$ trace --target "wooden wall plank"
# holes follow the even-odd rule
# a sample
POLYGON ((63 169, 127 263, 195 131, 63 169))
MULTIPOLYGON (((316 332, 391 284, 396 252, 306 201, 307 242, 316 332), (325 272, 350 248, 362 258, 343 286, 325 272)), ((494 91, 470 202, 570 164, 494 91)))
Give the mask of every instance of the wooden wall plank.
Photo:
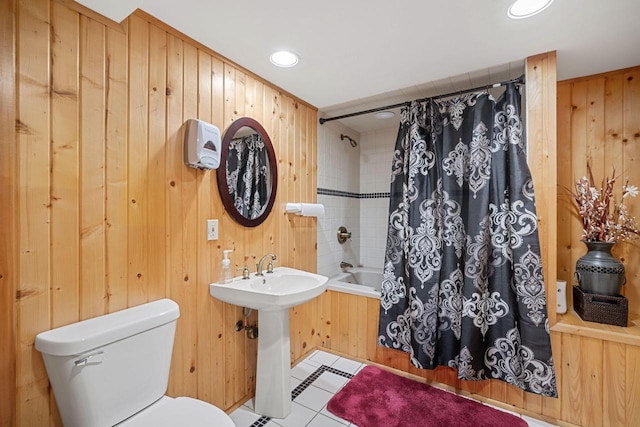
POLYGON ((106 50, 108 59, 106 70, 107 76, 106 81, 108 89, 106 95, 106 170, 105 174, 106 196, 106 268, 107 312, 114 312, 127 307, 128 288, 127 284, 128 252, 127 244, 128 238, 127 208, 128 204, 127 193, 128 149, 127 131, 128 121, 128 108, 127 89, 128 85, 127 36, 119 31, 108 27, 107 32, 106 50))
POLYGON ((106 305, 105 272, 105 195, 104 190, 105 156, 104 144, 105 136, 105 29, 104 25, 82 16, 80 20, 81 41, 80 46, 80 113, 82 119, 80 125, 81 160, 80 165, 80 280, 82 284, 80 311, 80 318, 85 319, 104 314, 106 305))
MULTIPOLYGON (((284 157, 284 168, 280 170, 279 175, 283 176, 284 180, 282 188, 286 191, 287 201, 294 202, 298 200, 296 195, 295 186, 289 184, 295 181, 295 140, 294 142, 295 111, 293 107, 293 103, 289 100, 284 100, 281 106, 285 112, 284 119, 281 124, 281 137, 283 141, 283 148, 281 152, 284 157)), ((296 236, 288 232, 294 228, 294 221, 298 219, 291 215, 287 215, 287 246, 284 248, 286 256, 286 261, 289 265, 296 266, 296 236)))
MULTIPOLYGON (((623 89, 624 81, 624 76, 619 74, 603 77, 605 81, 604 120, 603 126, 605 134, 604 141, 602 142, 603 150, 603 158, 605 170, 609 175, 614 169, 619 177, 618 180, 620 186, 625 178, 624 153, 622 141, 624 117, 623 110, 623 99, 624 93, 623 89)), ((626 261, 628 252, 634 250, 633 246, 626 244, 617 244, 613 250, 613 254, 625 263, 626 261)), ((623 288, 623 294, 627 288, 623 288)))
POLYGON ((0 5, 0 177, 0 251, 0 340, 3 344, 0 348, 0 384, 0 393, 4 398, 0 400, 0 427, 10 427, 16 425, 16 314, 15 305, 17 274, 16 262, 17 258, 17 153, 15 127, 16 129, 16 85, 15 8, 15 1, 2 1, 0 5))
POLYGON ((365 318, 362 314, 362 305, 367 303, 362 299, 355 295, 348 294, 347 300, 349 309, 347 320, 352 327, 352 333, 349 333, 347 343, 348 341, 348 349, 347 353, 354 354, 359 357, 360 350, 357 344, 361 343, 362 330, 361 323, 361 319, 365 318))
POLYGON ((581 380, 581 372, 583 368, 582 364, 581 353, 582 338, 580 337, 564 334, 562 341, 562 389, 564 393, 562 404, 562 419, 568 422, 578 425, 582 422, 581 415, 584 409, 583 404, 583 388, 581 380))
MULTIPOLYGON (((238 347, 237 342, 241 339, 243 334, 239 332, 233 333, 229 333, 228 328, 226 328, 225 340, 224 344, 225 348, 225 355, 224 364, 225 368, 224 383, 224 407, 231 407, 235 402, 235 397, 236 383, 240 381, 238 375, 240 368, 240 361, 236 352, 238 347)), ((224 303, 224 322, 226 326, 234 324, 240 319, 237 307, 224 303)), ((244 367, 244 363, 242 363, 242 368, 244 367)))
MULTIPOLYGON (((211 323, 212 329, 209 339, 214 340, 212 344, 214 351, 203 356, 210 358, 212 364, 210 368, 213 381, 211 401, 218 406, 223 406, 225 401, 224 394, 225 389, 223 385, 225 380, 225 356, 226 352, 224 336, 228 328, 224 323, 224 303, 211 297, 208 302, 211 307, 211 316, 207 321, 211 323)), ((211 119, 212 123, 220 127, 221 133, 223 129, 224 79, 223 64, 221 60, 211 57, 211 119)), ((217 181, 215 173, 211 173, 209 178, 211 187, 210 200, 213 211, 213 218, 218 219, 220 224, 224 211, 219 193, 217 189, 217 181)), ((219 240, 213 249, 213 254, 208 263, 211 267, 211 275, 209 280, 213 282, 219 279, 221 268, 220 262, 214 262, 222 259, 222 249, 219 240)), ((220 236, 222 236, 222 230, 219 230, 220 236)), ((235 259, 239 259, 238 254, 235 259)))
POLYGON ((221 132, 225 130, 224 115, 225 94, 224 89, 224 64, 219 58, 212 57, 212 63, 211 67, 212 71, 212 88, 211 86, 212 94, 212 123, 219 127, 221 132))
POLYGON ((557 250, 557 129, 556 56, 555 51, 526 58, 526 95, 528 160, 534 184, 536 197, 536 209, 538 220, 538 229, 547 300, 547 313, 550 325, 556 323, 556 312, 553 308, 556 304, 557 250))
MULTIPOLYGON (((248 74, 236 72, 235 82, 236 96, 236 112, 239 117, 243 116, 252 117, 262 124, 262 100, 258 98, 256 87, 258 84, 257 80, 248 74)), ((257 340, 248 338, 244 332, 244 345, 243 349, 244 355, 244 388, 238 392, 243 395, 255 393, 255 384, 257 360, 257 340)), ((264 228, 268 228, 264 222, 260 228, 248 228, 243 231, 242 245, 238 246, 237 250, 254 260, 257 260, 266 253, 263 247, 264 228)), ((258 322, 258 313, 254 310, 248 317, 244 316, 244 321, 249 325, 256 325, 258 322)), ((293 335, 290 342, 294 342, 293 335)))
POLYGON ((625 406, 626 384, 627 380, 626 375, 626 345, 618 343, 608 342, 604 342, 603 361, 603 365, 605 369, 606 375, 604 379, 602 395, 602 425, 605 427, 611 427, 625 425, 625 406))
POLYGON ((516 407, 524 407, 524 394, 522 390, 514 386, 507 385, 506 392, 506 403, 507 403, 516 407))
MULTIPOLYGON (((149 265, 154 267, 149 268, 148 297, 150 301, 162 298, 166 293, 166 270, 165 266, 166 252, 165 219, 166 159, 165 155, 166 139, 166 92, 167 70, 167 49, 166 32, 154 25, 149 25, 149 53, 148 102, 148 165, 147 178, 149 195, 148 200, 148 258, 149 265)), ((173 161, 182 161, 181 157, 173 161)))
MULTIPOLYGON (((237 342, 240 338, 237 333, 226 333, 224 342, 225 348, 224 407, 230 407, 234 404, 235 383, 239 381, 237 374, 240 368, 239 361, 235 356, 238 347, 237 342)), ((227 64, 223 64, 222 71, 223 76, 221 86, 224 96, 224 101, 222 105, 223 129, 227 127, 235 118, 235 105, 236 101, 235 90, 235 70, 227 64)), ((237 249, 235 241, 243 236, 232 234, 237 227, 230 215, 224 212, 220 220, 220 236, 222 243, 222 250, 237 249)), ((224 303, 224 322, 225 326, 233 325, 239 320, 243 319, 237 307, 224 303)), ((252 263, 248 261, 250 255, 235 251, 233 259, 241 259, 252 268, 252 263)), ((216 265, 219 272, 215 279, 219 281, 221 272, 220 265, 216 265)))
POLYGON ((601 426, 603 421, 603 409, 602 405, 603 399, 603 344, 602 340, 584 337, 581 344, 583 350, 581 363, 582 369, 580 384, 583 391, 582 397, 584 401, 581 426, 601 426))
MULTIPOLYGON (((182 228, 182 280, 172 284, 172 295, 176 295, 177 301, 183 309, 178 327, 180 331, 176 334, 180 341, 175 344, 183 360, 177 364, 182 371, 182 392, 188 395, 197 395, 197 381, 195 372, 197 333, 196 329, 197 325, 196 309, 197 250, 196 245, 198 240, 197 225, 197 191, 196 182, 197 170, 183 166, 182 155, 172 158, 173 162, 180 164, 181 170, 182 200, 181 204, 182 208, 181 218, 182 228)), ((182 120, 183 124, 188 119, 197 117, 198 87, 198 71, 197 49, 193 46, 184 43, 183 99, 182 103, 183 113, 182 120)), ((180 146, 184 138, 184 124, 181 129, 180 146)), ((206 238, 206 234, 200 233, 200 240, 206 238)))
POLYGON ((563 148, 557 150, 558 165, 566 165, 557 169, 559 182, 567 183, 558 187, 557 221, 558 221, 557 233, 557 275, 558 280, 565 280, 567 284, 567 294, 571 293, 572 279, 575 263, 572 263, 571 251, 573 245, 581 245, 579 238, 575 239, 571 232, 571 216, 564 213, 574 211, 574 203, 570 193, 574 190, 570 184, 575 179, 572 174, 571 137, 571 85, 558 85, 557 93, 558 99, 558 146, 563 148))
MULTIPOLYGON (((332 310, 332 296, 333 292, 329 291, 325 291, 319 298, 319 319, 320 323, 318 341, 318 346, 330 349, 333 348, 331 336, 332 330, 332 322, 331 318, 332 310)), ((367 322, 367 327, 369 327, 369 322, 367 322)))
MULTIPOLYGON (((242 398, 246 384, 247 365, 245 360, 246 352, 246 334, 242 332, 230 334, 226 344, 228 351, 226 355, 226 371, 227 381, 225 391, 225 400, 234 402, 242 398)), ((224 69, 224 91, 225 95, 224 114, 224 122, 229 124, 244 115, 245 103, 245 87, 244 72, 225 64, 224 69)), ((257 261, 255 251, 250 250, 250 246, 247 246, 247 230, 240 226, 228 215, 224 215, 222 223, 226 231, 224 249, 235 249, 231 259, 243 258, 250 268, 254 267, 257 261)), ((247 319, 243 315, 242 307, 226 305, 225 309, 226 323, 228 327, 236 324, 241 319, 245 324, 247 319)))
POLYGON ((80 301, 80 286, 79 277, 80 253, 79 244, 80 240, 79 195, 80 191, 79 172, 80 159, 79 126, 79 58, 80 23, 78 15, 57 3, 52 3, 52 25, 54 30, 51 51, 53 59, 51 66, 52 85, 51 102, 52 116, 56 118, 51 122, 52 148, 51 189, 51 246, 52 291, 51 296, 52 318, 52 328, 79 321, 80 301))
MULTIPOLYGON (((317 114, 306 106, 305 108, 307 115, 307 164, 305 168, 306 174, 303 182, 307 182, 307 196, 306 200, 311 203, 317 203, 317 156, 318 158, 317 141, 318 129, 317 114)), ((318 235, 316 231, 318 219, 310 218, 310 222, 307 231, 307 241, 312 243, 311 248, 313 255, 307 258, 309 262, 308 268, 312 271, 316 271, 317 267, 318 235)))
MULTIPOLYGON (((166 266, 167 296, 180 303, 180 287, 184 279, 182 264, 183 241, 182 234, 182 187, 181 182, 183 165, 175 159, 182 159, 183 153, 182 129, 183 121, 183 42, 179 38, 169 34, 167 40, 166 132, 167 145, 165 149, 166 197, 166 245, 167 249, 166 266)), ((182 388, 183 374, 183 361, 182 352, 177 341, 174 345, 174 351, 171 370, 176 374, 171 376, 169 386, 169 393, 177 396, 182 388)), ((176 336, 176 340, 180 339, 182 344, 182 339, 176 336)))
POLYGON ((148 210, 149 206, 148 193, 146 189, 148 161, 148 117, 149 23, 134 15, 129 18, 129 132, 127 183, 128 187, 128 203, 127 222, 129 227, 127 247, 128 265, 128 306, 134 306, 147 302, 149 295, 149 269, 147 248, 149 233, 146 225, 149 218, 148 210))
POLYGON ((490 381, 490 396, 497 401, 506 402, 507 396, 506 398, 507 392, 507 384, 502 381, 490 381))
MULTIPOLYGON (((371 297, 366 300, 367 304, 367 317, 372 316, 374 320, 366 323, 366 338, 367 346, 365 360, 374 360, 378 359, 378 351, 381 347, 377 345, 378 339, 379 314, 380 306, 380 301, 371 297)), ((322 341, 318 341, 318 345, 322 345, 322 341)))
POLYGON ((603 109, 604 119, 603 127, 605 132, 604 139, 602 143, 603 148, 602 153, 604 160, 605 172, 615 169, 624 178, 624 155, 622 139, 623 137, 624 115, 623 107, 624 97, 624 76, 621 74, 614 74, 604 77, 605 82, 604 95, 604 105, 603 109))
POLYGON ((551 331, 551 340, 553 355, 553 360, 556 373, 556 384, 558 391, 558 398, 542 398, 542 414, 556 420, 561 419, 561 412, 562 404, 565 394, 562 381, 563 373, 562 334, 551 331))
POLYGON ((604 104, 605 78, 598 78, 586 81, 585 126, 585 141, 587 149, 587 154, 591 161, 591 166, 594 177, 603 177, 611 174, 610 166, 605 164, 605 146, 604 141, 605 137, 604 126, 604 104))
MULTIPOLYGON (((264 98, 265 106, 264 110, 265 116, 265 124, 268 128, 269 135, 273 143, 276 160, 278 187, 277 192, 283 191, 281 187, 282 181, 280 177, 282 176, 282 155, 283 147, 279 125, 281 112, 278 94, 272 87, 265 86, 265 91, 264 98)), ((287 242, 283 239, 279 237, 285 233, 281 233, 281 227, 284 223, 283 219, 286 217, 282 204, 274 203, 274 211, 270 235, 267 239, 270 239, 271 245, 267 245, 263 240, 263 247, 270 247, 272 251, 280 257, 279 265, 284 265, 284 248, 287 242)))
MULTIPOLYGON (((625 403, 626 426, 636 426, 640 417, 640 399, 637 398, 640 396, 640 367, 638 363, 640 359, 640 347, 632 346, 627 346, 626 357, 626 384, 624 405, 625 403)), ((618 402, 618 404, 622 404, 622 402, 618 402)))
MULTIPOLYGON (((216 280, 211 273, 212 269, 213 247, 217 242, 213 241, 208 241, 197 244, 197 276, 195 276, 197 305, 197 356, 195 368, 195 373, 197 381, 197 394, 209 401, 213 401, 216 369, 216 359, 224 358, 223 348, 219 345, 215 346, 216 336, 222 333, 221 322, 221 302, 217 301, 209 295, 208 284, 216 280), (214 311, 214 305, 219 306, 214 311)), ((212 123, 212 57, 204 52, 198 51, 198 113, 197 118, 208 123, 212 123)), ((212 177, 216 171, 199 171, 197 178, 198 201, 197 212, 197 226, 200 233, 206 231, 206 220, 217 218, 213 213, 212 188, 212 177)))
MULTIPOLYGON (((586 117, 587 103, 586 97, 587 87, 586 82, 582 81, 571 84, 571 132, 570 150, 572 159, 572 174, 570 183, 565 184, 573 190, 575 190, 575 181, 588 174, 586 166, 588 160, 588 154, 586 144, 586 125, 587 121, 586 117)), ((586 248, 584 244, 579 241, 582 239, 582 224, 578 216, 574 214, 575 215, 571 221, 571 235, 574 240, 571 252, 571 261, 572 271, 575 271, 575 263, 577 259, 586 253, 586 248)), ((577 286, 577 281, 573 283, 577 286)))
POLYGON ((543 400, 542 396, 531 393, 523 392, 523 406, 526 410, 536 414, 541 414, 543 411, 543 400))
POLYGON ((49 424, 49 390, 47 376, 41 357, 33 350, 35 334, 50 329, 50 226, 50 167, 51 163, 50 140, 50 26, 50 3, 45 0, 17 3, 16 41, 17 51, 16 87, 19 98, 16 120, 17 169, 17 200, 18 204, 17 227, 17 246, 18 262, 16 298, 16 309, 19 347, 16 356, 17 400, 16 418, 23 425, 35 425, 44 426, 49 424))

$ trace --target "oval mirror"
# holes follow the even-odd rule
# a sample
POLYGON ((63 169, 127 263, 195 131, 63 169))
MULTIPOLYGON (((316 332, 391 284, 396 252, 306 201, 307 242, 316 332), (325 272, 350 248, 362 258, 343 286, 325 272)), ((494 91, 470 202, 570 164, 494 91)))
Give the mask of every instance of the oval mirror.
POLYGON ((221 151, 221 162, 217 172, 217 180, 219 192, 226 211, 240 224, 249 227, 254 227, 262 223, 268 216, 274 204, 277 186, 277 164, 273 147, 270 138, 262 126, 255 119, 243 117, 234 121, 226 130, 223 136, 221 151))

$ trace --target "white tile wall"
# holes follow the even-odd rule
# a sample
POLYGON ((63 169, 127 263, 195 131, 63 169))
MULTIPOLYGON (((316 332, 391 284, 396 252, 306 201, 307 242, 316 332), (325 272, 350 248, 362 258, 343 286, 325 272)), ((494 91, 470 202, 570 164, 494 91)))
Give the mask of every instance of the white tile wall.
MULTIPOLYGON (((390 188, 391 162, 397 136, 399 130, 395 127, 384 130, 361 135, 362 144, 360 160, 360 193, 388 193, 390 188)), ((360 206, 361 211, 360 228, 361 242, 360 255, 361 265, 382 268, 384 264, 384 256, 386 244, 389 198, 380 198, 378 199, 360 199, 360 206)))
POLYGON ((360 167, 360 193, 383 192, 388 192, 391 169, 391 162, 397 136, 398 130, 396 127, 384 130, 370 133, 361 134, 360 167))
MULTIPOLYGON (((355 265, 362 265, 382 268, 386 241, 388 209, 389 198, 367 199, 319 195, 318 202, 325 205, 325 216, 318 219, 318 273, 330 276, 340 273, 339 265, 342 260, 355 265), (343 244, 337 242, 337 228, 344 225, 352 234, 352 239, 343 244)), ((388 193, 389 183, 391 160, 397 134, 397 127, 361 135, 338 122, 331 122, 318 126, 318 187, 359 194, 366 193, 388 193), (358 141, 358 146, 354 148, 348 142, 340 140, 340 134, 346 134, 358 141)))
POLYGON ((357 193, 359 190, 359 181, 360 171, 359 167, 360 151, 361 143, 356 147, 351 147, 349 141, 340 139, 340 134, 346 134, 359 142, 360 135, 353 130, 336 122, 330 122, 318 126, 318 185, 319 187, 352 192, 357 193))
POLYGON ((360 254, 360 261, 363 266, 371 267, 382 268, 384 264, 384 257, 386 244, 389 198, 380 198, 378 199, 360 199, 360 206, 361 211, 360 224, 361 243, 360 254))
POLYGON ((359 265, 360 254, 359 254, 361 238, 359 231, 360 212, 358 199, 342 197, 318 195, 318 203, 325 204, 325 216, 319 218, 318 225, 318 272, 328 276, 332 276, 340 272, 339 264, 342 260, 355 265, 359 265), (352 232, 352 239, 342 244, 337 242, 337 231, 340 226, 345 226, 347 230, 352 232))
MULTIPOLYGON (((318 272, 323 275, 332 276, 340 272, 339 263, 345 261, 356 265, 359 263, 361 238, 359 230, 360 226, 360 207, 358 199, 353 198, 319 195, 317 201, 325 206, 325 215, 318 218, 318 272), (352 239, 343 244, 339 244, 337 240, 337 231, 340 226, 345 226, 347 230, 352 232, 352 239)), ((360 136, 357 132, 337 122, 331 122, 318 126, 318 187, 327 189, 344 191, 358 194, 360 182, 360 144, 356 147, 352 147, 347 140, 341 140, 340 135, 345 134, 359 142, 360 136)))

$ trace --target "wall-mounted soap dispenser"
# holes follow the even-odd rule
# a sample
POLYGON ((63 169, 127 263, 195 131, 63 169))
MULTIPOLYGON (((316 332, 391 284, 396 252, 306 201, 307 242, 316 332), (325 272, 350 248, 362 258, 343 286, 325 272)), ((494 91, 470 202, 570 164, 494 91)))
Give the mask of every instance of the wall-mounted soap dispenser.
POLYGON ((198 169, 202 169, 209 170, 218 168, 220 164, 221 138, 219 128, 209 123, 195 119, 190 119, 185 123, 184 144, 184 163, 188 166, 198 169))

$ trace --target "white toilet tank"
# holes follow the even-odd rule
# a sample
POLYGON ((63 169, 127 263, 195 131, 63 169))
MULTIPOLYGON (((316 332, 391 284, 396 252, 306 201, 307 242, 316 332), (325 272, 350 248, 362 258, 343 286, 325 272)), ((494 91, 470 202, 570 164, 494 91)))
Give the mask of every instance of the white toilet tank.
POLYGON ((34 345, 42 354, 62 420, 66 427, 112 426, 133 415, 164 396, 167 388, 176 324, 179 314, 179 307, 173 300, 165 299, 94 318, 38 334, 34 345))

